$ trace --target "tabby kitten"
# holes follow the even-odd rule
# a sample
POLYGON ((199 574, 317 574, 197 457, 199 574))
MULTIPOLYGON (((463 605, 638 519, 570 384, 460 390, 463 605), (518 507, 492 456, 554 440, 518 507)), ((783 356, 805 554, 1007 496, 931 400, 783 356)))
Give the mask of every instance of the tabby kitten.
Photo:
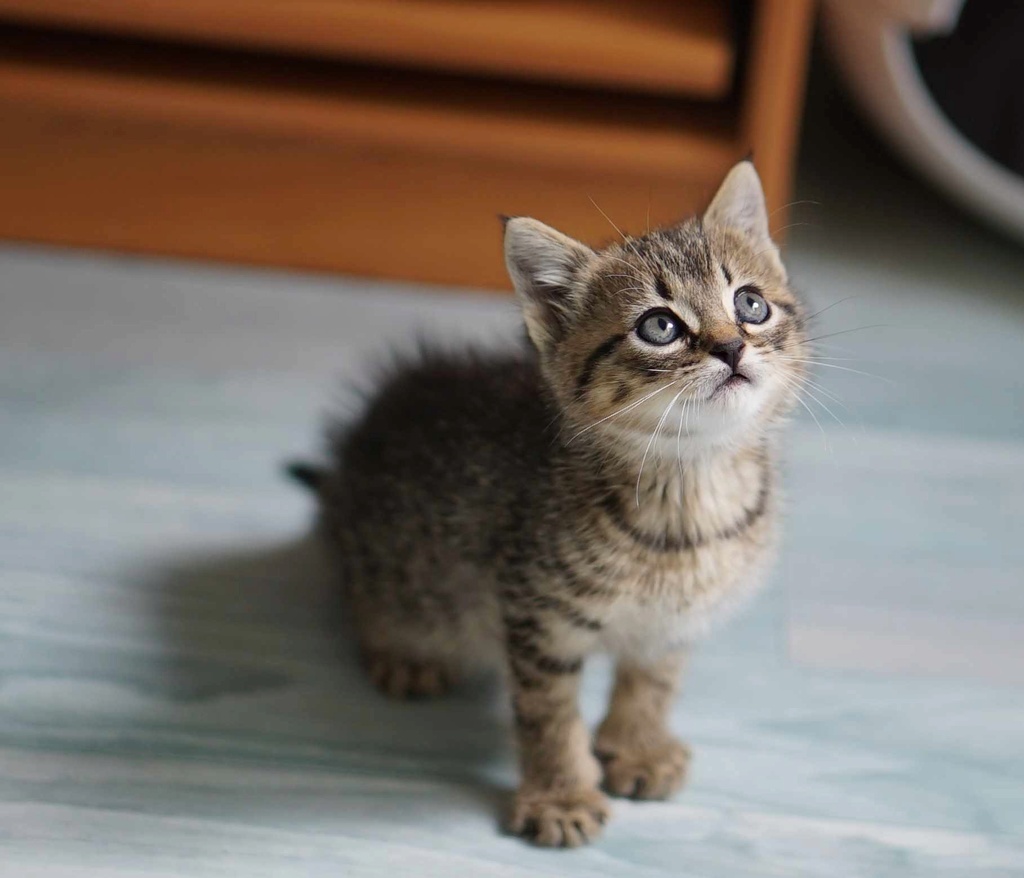
POLYGON ((398 697, 438 695, 459 675, 492 663, 508 668, 522 775, 509 822, 511 831, 546 846, 576 846, 597 837, 610 811, 600 787, 615 795, 661 800, 675 792, 684 781, 690 753, 669 731, 668 718, 688 648, 701 632, 756 587, 770 559, 777 524, 776 429, 794 402, 805 341, 804 318, 770 234, 761 183, 751 162, 734 166, 703 216, 595 251, 531 218, 513 217, 505 225, 505 253, 533 349, 513 356, 426 354, 393 372, 358 423, 333 434, 331 467, 295 467, 294 474, 314 487, 320 501, 320 532, 333 547, 370 679, 387 694, 398 697), (584 659, 598 650, 613 654, 618 665, 608 713, 593 737, 578 715, 577 695, 584 659))

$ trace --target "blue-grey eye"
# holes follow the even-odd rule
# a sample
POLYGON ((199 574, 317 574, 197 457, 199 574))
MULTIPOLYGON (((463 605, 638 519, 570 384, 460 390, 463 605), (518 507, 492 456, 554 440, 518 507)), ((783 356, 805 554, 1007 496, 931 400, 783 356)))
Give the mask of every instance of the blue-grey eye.
POLYGON ((676 315, 666 309, 660 309, 646 313, 639 321, 636 328, 637 335, 644 341, 653 345, 666 345, 678 339, 684 333, 684 324, 676 315))
POLYGON ((739 321, 744 323, 759 324, 765 322, 770 315, 770 308, 765 298, 755 287, 745 286, 737 290, 734 299, 736 314, 739 321))

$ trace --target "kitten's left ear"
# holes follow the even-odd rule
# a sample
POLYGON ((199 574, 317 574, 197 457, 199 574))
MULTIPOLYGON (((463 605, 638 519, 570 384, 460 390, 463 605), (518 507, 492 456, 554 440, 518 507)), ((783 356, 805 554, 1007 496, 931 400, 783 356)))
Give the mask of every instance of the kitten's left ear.
POLYGON ((703 218, 705 226, 716 226, 740 231, 754 245, 760 258, 767 260, 782 277, 786 278, 786 270, 782 262, 781 255, 769 232, 769 219, 762 184, 751 160, 747 159, 736 164, 727 175, 706 211, 703 218))
POLYGON ((742 232, 759 244, 772 244, 769 232, 767 211, 764 193, 759 176, 751 160, 744 160, 735 165, 725 178, 704 215, 705 224, 731 228, 742 232))
POLYGON ((562 334, 570 319, 576 304, 574 297, 574 283, 582 269, 595 254, 585 245, 536 220, 526 217, 513 217, 505 220, 504 248, 507 268, 521 303, 527 330, 533 343, 543 351, 562 334))

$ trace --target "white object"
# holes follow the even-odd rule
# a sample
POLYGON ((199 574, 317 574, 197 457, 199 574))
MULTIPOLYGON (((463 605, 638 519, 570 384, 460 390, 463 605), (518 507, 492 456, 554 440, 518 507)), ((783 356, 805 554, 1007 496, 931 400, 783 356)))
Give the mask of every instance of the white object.
POLYGON ((825 7, 825 33, 832 52, 847 83, 857 99, 894 147, 911 163, 961 205, 1024 242, 1024 179, 989 157, 963 136, 939 108, 922 78, 911 47, 912 36, 948 34, 955 26, 963 6, 963 0, 829 0, 825 7))

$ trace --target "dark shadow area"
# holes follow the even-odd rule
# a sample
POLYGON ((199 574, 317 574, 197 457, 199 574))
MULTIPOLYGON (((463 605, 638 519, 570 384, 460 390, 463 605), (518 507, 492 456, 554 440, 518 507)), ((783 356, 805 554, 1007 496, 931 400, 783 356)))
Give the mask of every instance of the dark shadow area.
POLYGON ((348 789, 365 783, 418 781, 447 787, 457 801, 468 799, 497 815, 503 805, 513 757, 503 692, 492 680, 465 686, 435 701, 396 702, 378 693, 364 677, 325 553, 308 538, 268 546, 183 557, 143 573, 141 587, 150 598, 158 642, 149 656, 133 664, 123 682, 165 705, 166 722, 158 727, 149 716, 143 726, 127 730, 118 748, 140 752, 287 771, 314 769, 337 783, 340 811, 349 812, 348 789))

